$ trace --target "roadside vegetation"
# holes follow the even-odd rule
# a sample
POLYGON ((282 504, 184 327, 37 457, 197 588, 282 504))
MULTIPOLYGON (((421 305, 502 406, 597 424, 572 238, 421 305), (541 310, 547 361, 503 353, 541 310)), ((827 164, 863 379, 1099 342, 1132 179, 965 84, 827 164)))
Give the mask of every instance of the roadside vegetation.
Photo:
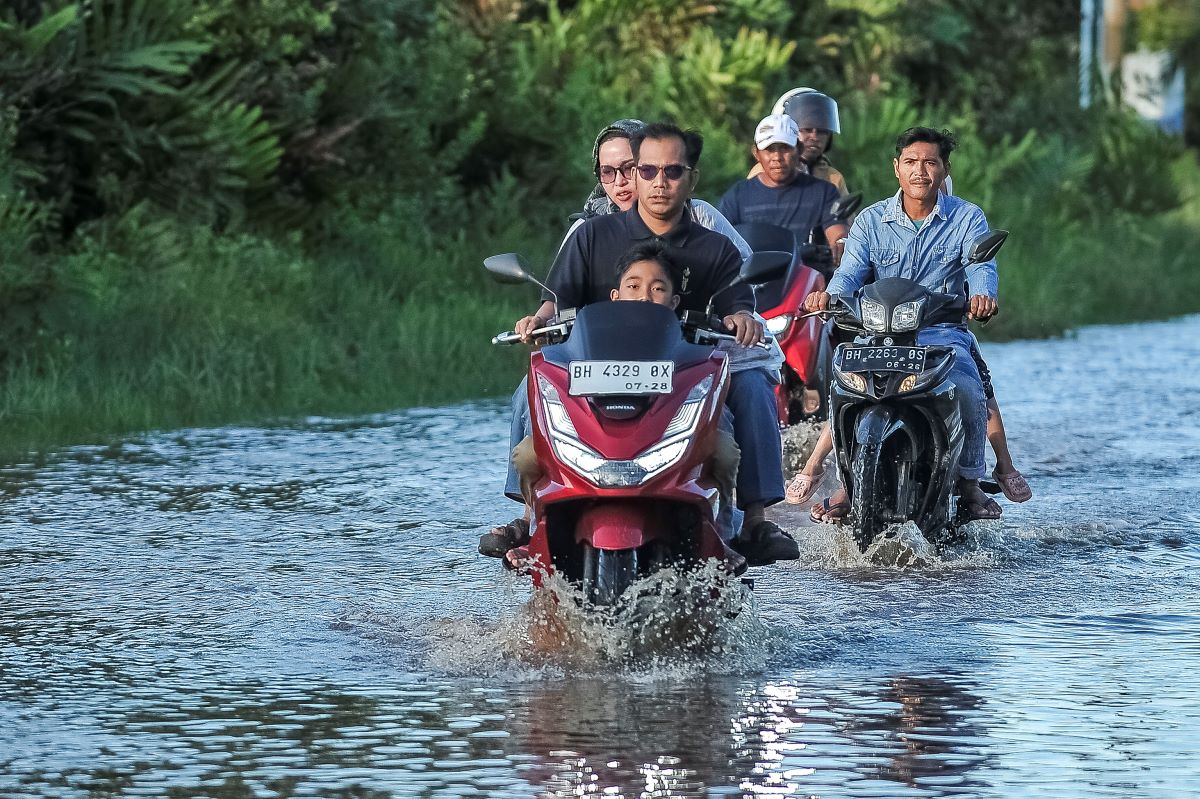
MULTIPOLYGON (((844 131, 830 157, 870 202, 893 192, 892 140, 912 123, 950 127, 961 139, 953 164, 956 192, 982 205, 993 225, 1014 232, 1001 257, 1002 316, 984 332, 990 337, 1054 336, 1081 324, 1161 317, 1200 310, 1200 273, 1187 262, 1200 240, 1200 175, 1194 151, 1124 115, 1112 100, 1082 112, 1075 97, 1077 11, 1031 0, 813 2, 798 10, 783 0, 563 0, 408 0, 90 0, 5 3, 0 20, 0 451, 10 454, 140 430, 324 414, 346 414, 509 394, 525 354, 489 345, 490 336, 533 307, 534 291, 491 284, 479 265, 487 254, 517 250, 545 270, 567 222, 593 184, 588 156, 594 131, 615 117, 671 118, 706 135, 699 195, 714 200, 746 170, 751 129, 781 92, 798 84, 820 87, 842 102, 844 131)), ((1200 24, 1183 0, 1149 2, 1145 36, 1193 41, 1200 24)), ((1200 65, 1188 64, 1190 86, 1200 85, 1200 65)))

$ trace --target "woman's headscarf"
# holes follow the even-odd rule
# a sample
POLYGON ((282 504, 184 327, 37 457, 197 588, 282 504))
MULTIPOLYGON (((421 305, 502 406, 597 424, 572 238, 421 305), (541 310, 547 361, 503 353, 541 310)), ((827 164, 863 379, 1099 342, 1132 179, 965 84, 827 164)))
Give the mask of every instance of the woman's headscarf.
MULTIPOLYGON (((602 143, 614 133, 620 133, 627 137, 631 137, 644 127, 645 123, 640 120, 628 118, 615 121, 600 131, 595 140, 593 148, 593 173, 598 175, 600 166, 599 159, 599 151, 602 143)), ((585 201, 582 213, 582 219, 616 212, 617 208, 604 191, 603 186, 598 182, 585 201)))

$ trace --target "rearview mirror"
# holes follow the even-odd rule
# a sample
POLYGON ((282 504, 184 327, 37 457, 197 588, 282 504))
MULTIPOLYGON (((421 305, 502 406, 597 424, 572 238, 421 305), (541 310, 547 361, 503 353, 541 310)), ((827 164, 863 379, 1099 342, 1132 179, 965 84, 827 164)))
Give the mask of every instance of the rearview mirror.
POLYGON ((1009 235, 1007 230, 989 230, 988 232, 980 235, 972 241, 967 258, 967 263, 982 263, 993 259, 1009 235))
POLYGON ((835 221, 844 222, 858 210, 861 205, 863 196, 861 192, 857 192, 840 198, 833 203, 830 214, 834 217, 835 221))
POLYGON ((483 263, 486 270, 490 272, 498 282, 507 283, 538 282, 527 272, 527 265, 518 253, 506 253, 491 256, 485 259, 483 263))
POLYGON ((793 260, 793 254, 789 252, 772 250, 755 251, 748 261, 744 262, 742 269, 739 275, 740 282, 752 285, 760 285, 782 277, 786 274, 793 260))

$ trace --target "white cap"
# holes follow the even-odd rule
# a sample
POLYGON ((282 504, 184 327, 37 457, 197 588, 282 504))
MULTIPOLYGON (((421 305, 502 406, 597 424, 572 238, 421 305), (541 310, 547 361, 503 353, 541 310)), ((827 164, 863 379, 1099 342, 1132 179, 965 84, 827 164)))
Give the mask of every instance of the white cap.
POLYGON ((795 121, 785 114, 773 114, 764 118, 758 125, 755 131, 755 143, 758 149, 765 149, 774 143, 782 143, 793 147, 797 145, 799 138, 799 131, 795 121))

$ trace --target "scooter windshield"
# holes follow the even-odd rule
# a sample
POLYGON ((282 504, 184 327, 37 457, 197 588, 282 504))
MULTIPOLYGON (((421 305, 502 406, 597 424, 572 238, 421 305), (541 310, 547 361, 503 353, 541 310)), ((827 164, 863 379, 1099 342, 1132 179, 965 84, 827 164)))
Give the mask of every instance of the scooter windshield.
POLYGON ((679 369, 707 360, 713 348, 689 343, 683 339, 679 319, 671 309, 654 303, 639 301, 612 301, 591 304, 579 310, 569 338, 566 342, 542 348, 544 360, 566 367, 571 361, 596 360, 628 361, 672 360, 679 369))

